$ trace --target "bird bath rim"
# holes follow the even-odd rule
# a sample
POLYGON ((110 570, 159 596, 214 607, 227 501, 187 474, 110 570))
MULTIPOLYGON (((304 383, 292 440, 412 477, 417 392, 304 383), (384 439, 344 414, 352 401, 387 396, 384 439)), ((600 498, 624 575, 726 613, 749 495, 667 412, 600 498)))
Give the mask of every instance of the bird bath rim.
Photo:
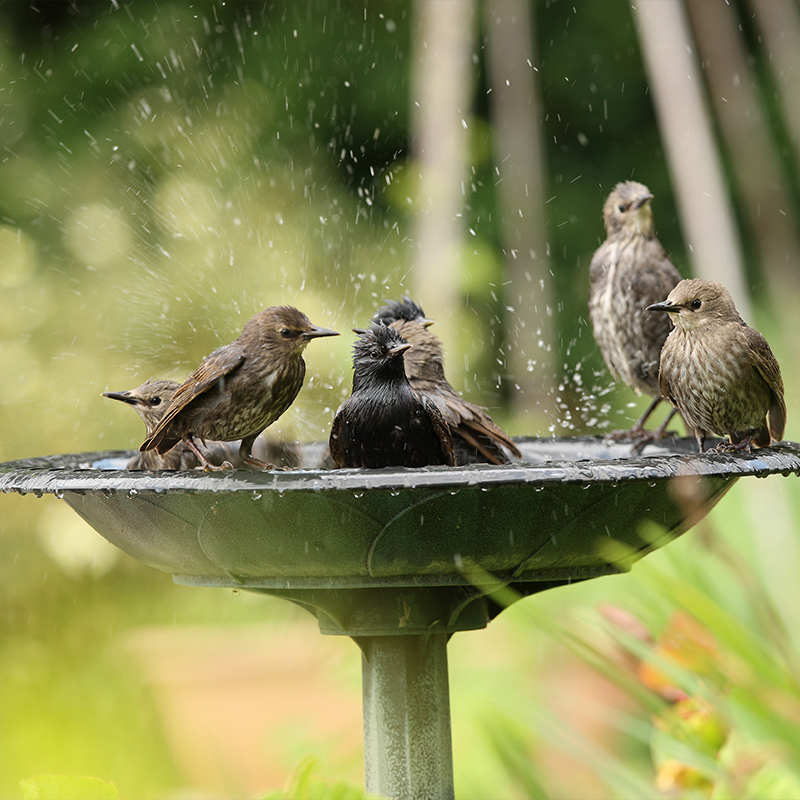
MULTIPOLYGON (((403 490, 422 488, 460 488, 503 484, 621 482, 643 480, 662 480, 680 476, 763 477, 773 474, 800 473, 800 443, 784 442, 747 453, 697 453, 694 438, 666 438, 660 445, 650 446, 644 455, 629 458, 630 443, 608 443, 601 437, 585 436, 560 438, 514 437, 523 452, 523 459, 502 465, 478 464, 454 467, 359 469, 327 469, 305 466, 291 470, 235 470, 209 474, 198 470, 170 471, 127 470, 123 466, 133 451, 99 451, 35 457, 0 463, 0 492, 51 494, 92 491, 115 492, 153 492, 159 495, 169 491, 196 492, 291 491, 344 490, 355 492, 374 489, 403 490), (574 459, 567 458, 565 448, 574 450, 574 459), (533 452, 536 460, 525 460, 533 452)), ((321 444, 306 445, 321 453, 321 444)))
MULTIPOLYGON (((669 440, 646 457, 612 458, 629 452, 630 444, 606 444, 596 436, 559 439, 516 439, 527 460, 508 464, 414 469, 349 470, 237 471, 209 474, 197 471, 154 472, 92 468, 123 463, 127 453, 91 453, 44 457, 0 464, 0 491, 58 495, 109 541, 143 563, 169 573, 179 583, 259 589, 308 590, 462 586, 473 585, 476 570, 499 582, 552 585, 624 571, 635 561, 677 537, 703 517, 739 476, 800 473, 800 445, 789 443, 745 454, 692 453, 693 439, 669 440)), ((317 464, 322 446, 306 445, 317 464)))

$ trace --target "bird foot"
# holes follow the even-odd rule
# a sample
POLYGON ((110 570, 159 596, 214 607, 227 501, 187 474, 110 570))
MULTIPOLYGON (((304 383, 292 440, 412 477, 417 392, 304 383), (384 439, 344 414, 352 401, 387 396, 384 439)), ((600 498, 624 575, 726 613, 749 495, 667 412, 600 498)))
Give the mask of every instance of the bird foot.
POLYGON ((642 446, 652 440, 653 433, 644 429, 643 427, 634 425, 631 429, 613 431, 607 434, 604 438, 604 442, 627 441, 631 441, 638 444, 640 440, 644 439, 642 446))
POLYGON ((641 453, 646 445, 659 442, 666 438, 677 436, 677 431, 667 431, 660 428, 652 431, 647 431, 642 429, 640 435, 632 438, 634 443, 631 449, 631 455, 637 455, 641 453))
POLYGON ((633 440, 637 439, 632 428, 628 430, 619 430, 613 431, 605 435, 603 440, 607 443, 609 442, 633 440))
POLYGON ((275 465, 252 456, 248 456, 243 458, 246 464, 255 468, 255 469, 268 470, 281 470, 285 468, 275 466, 275 465))
POLYGON ((203 466, 204 472, 219 471, 224 471, 233 470, 234 468, 233 464, 226 460, 222 462, 222 464, 218 466, 210 462, 206 462, 203 466))
POLYGON ((746 438, 738 443, 726 442, 722 442, 715 447, 714 451, 718 453, 751 452, 751 438, 746 438))
POLYGON ((639 455, 648 444, 658 441, 663 437, 657 435, 657 432, 642 430, 639 436, 631 437, 633 440, 633 445, 631 449, 631 455, 639 455))

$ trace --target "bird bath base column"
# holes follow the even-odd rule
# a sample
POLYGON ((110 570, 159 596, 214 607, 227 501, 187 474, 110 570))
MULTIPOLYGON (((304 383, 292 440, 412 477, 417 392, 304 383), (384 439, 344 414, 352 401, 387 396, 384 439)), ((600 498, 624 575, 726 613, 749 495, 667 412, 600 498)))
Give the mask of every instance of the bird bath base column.
POLYGON ((451 635, 456 631, 482 629, 491 617, 485 594, 488 587, 461 586, 358 588, 333 590, 307 589, 282 590, 247 587, 254 591, 277 595, 301 605, 317 617, 322 634, 349 635, 361 648, 365 773, 366 791, 397 800, 453 800, 454 792, 448 670, 446 646, 451 635))
POLYGON ((448 673, 446 646, 449 635, 440 633, 405 636, 369 636, 356 638, 362 652, 363 708, 366 791, 399 800, 431 799, 451 800, 454 796, 448 673))

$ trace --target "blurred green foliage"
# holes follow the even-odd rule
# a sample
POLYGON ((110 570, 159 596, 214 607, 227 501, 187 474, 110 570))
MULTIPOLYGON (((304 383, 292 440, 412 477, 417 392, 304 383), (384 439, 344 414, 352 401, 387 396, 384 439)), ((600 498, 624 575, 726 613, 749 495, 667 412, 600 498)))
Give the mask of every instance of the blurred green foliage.
MULTIPOLYGON (((416 168, 410 158, 410 66, 415 25, 413 3, 201 3, 167 2, 4 3, 0 5, 0 449, 2 461, 47 453, 134 447, 143 434, 138 418, 100 398, 100 391, 129 389, 150 377, 183 378, 209 350, 235 337, 248 317, 267 304, 296 302, 316 323, 345 332, 366 320, 379 301, 406 291, 416 168)), ((513 607, 486 631, 455 637, 451 646, 456 777, 459 797, 642 797, 652 793, 662 751, 681 768, 669 791, 687 796, 781 797, 796 788, 800 750, 800 699, 797 688, 797 497, 771 486, 740 484, 714 513, 708 525, 638 565, 633 574, 551 592, 513 607), (678 608, 695 618, 720 645, 718 670, 710 676, 667 663, 640 640, 606 624, 594 610, 601 601, 630 609, 656 641, 678 608), (672 703, 631 676, 631 659, 653 662, 718 720, 725 743, 716 753, 680 730, 672 703), (574 699, 564 702, 564 677, 575 676, 574 699), (765 508, 779 521, 764 532, 765 508), (607 699, 615 682, 628 690, 607 699)), ((128 631, 142 627, 286 621, 316 637, 313 621, 278 602, 182 587, 113 550, 57 500, 4 497, 0 551, 0 797, 34 796, 43 774, 95 775, 116 784, 122 797, 159 798, 197 790, 176 754, 153 688, 120 644, 128 631)), ((611 386, 586 325, 587 262, 602 237, 601 205, 612 184, 631 176, 654 190, 658 235, 680 269, 688 271, 669 179, 628 3, 610 0, 602 3, 536 2, 537 67, 547 178, 546 229, 553 266, 559 357, 570 402, 592 412, 577 420, 547 419, 532 433, 580 429, 588 418, 637 417, 629 390, 611 386)), ((505 314, 483 40, 475 48, 476 85, 470 126, 473 179, 465 189, 464 223, 473 230, 465 256, 463 341, 444 344, 470 362, 448 361, 448 377, 474 400, 497 407, 508 379, 491 346, 505 314)), ((308 348, 308 378, 295 406, 273 429, 284 438, 324 439, 334 410, 349 388, 349 336, 308 348)), ((764 329, 784 368, 793 431, 796 334, 763 310, 764 329)), ((327 790, 304 761, 286 786, 298 796, 361 796, 343 783, 327 790)), ((259 742, 260 752, 282 755, 288 775, 309 740, 292 730, 279 742, 259 742)), ((349 660, 337 675, 353 704, 359 704, 357 649, 345 641, 349 660)), ((738 5, 744 34, 756 41, 743 4, 738 5)), ((340 774, 332 744, 325 772, 340 774)), ((357 783, 359 766, 348 763, 340 770, 357 783)), ((229 775, 229 794, 242 795, 242 784, 229 775)), ((760 266, 749 263, 751 283, 757 291, 760 266)), ((774 116, 775 98, 766 90, 762 100, 774 116)), ((751 54, 764 75, 765 55, 751 54)))

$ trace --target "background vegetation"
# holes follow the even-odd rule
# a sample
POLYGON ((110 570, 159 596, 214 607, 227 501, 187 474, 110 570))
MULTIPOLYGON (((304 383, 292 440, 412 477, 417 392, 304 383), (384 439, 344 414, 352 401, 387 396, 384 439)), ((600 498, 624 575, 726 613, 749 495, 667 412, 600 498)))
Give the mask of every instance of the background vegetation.
MULTIPOLYGON (((63 452, 133 448, 142 439, 139 419, 99 396, 156 376, 182 379, 212 348, 235 337, 247 318, 267 304, 294 302, 317 323, 343 331, 366 321, 377 304, 426 282, 413 272, 419 167, 415 156, 413 66, 419 55, 421 2, 317 3, 114 2, 4 3, 0 10, 0 460, 63 452)), ((798 687, 798 498, 793 478, 740 482, 703 525, 625 575, 552 591, 513 606, 485 631, 458 635, 449 645, 458 797, 800 796, 800 691, 798 687)), ((6 496, 0 550, 0 797, 30 796, 39 774, 91 775, 114 784, 124 798, 255 796, 269 790, 299 791, 315 782, 304 756, 314 754, 320 783, 361 781, 359 653, 350 642, 317 635, 314 621, 277 600, 182 587, 115 551, 56 499, 6 496)), ((601 431, 638 416, 642 402, 610 382, 585 320, 589 257, 603 236, 600 207, 615 182, 634 176, 652 188, 659 237, 683 274, 707 275, 682 233, 676 187, 642 52, 641 26, 625 1, 600 3, 533 2, 530 25, 544 196, 540 211, 549 268, 548 339, 515 329, 513 308, 537 298, 509 296, 490 71, 486 59, 491 4, 475 4, 467 157, 456 307, 425 309, 442 320, 450 381, 518 435, 601 431), (536 363, 549 347, 553 374, 533 374, 543 388, 536 402, 523 403, 509 352, 536 363)), ((800 192, 790 73, 781 58, 800 42, 794 1, 718 4, 735 33, 714 53, 699 3, 677 4, 685 11, 743 255, 751 321, 765 333, 783 366, 789 410, 788 439, 797 439, 796 233, 800 192), (744 146, 731 134, 741 119, 757 121, 744 146), (780 168, 746 171, 767 154, 780 168), (776 38, 768 8, 786 14, 776 38), (738 116, 725 117, 724 105, 738 101, 738 116), (776 218, 788 220, 789 234, 776 233, 776 218)), ((349 390, 349 336, 308 348, 309 377, 294 408, 274 427, 276 436, 309 440, 325 438, 334 410, 349 390)))

